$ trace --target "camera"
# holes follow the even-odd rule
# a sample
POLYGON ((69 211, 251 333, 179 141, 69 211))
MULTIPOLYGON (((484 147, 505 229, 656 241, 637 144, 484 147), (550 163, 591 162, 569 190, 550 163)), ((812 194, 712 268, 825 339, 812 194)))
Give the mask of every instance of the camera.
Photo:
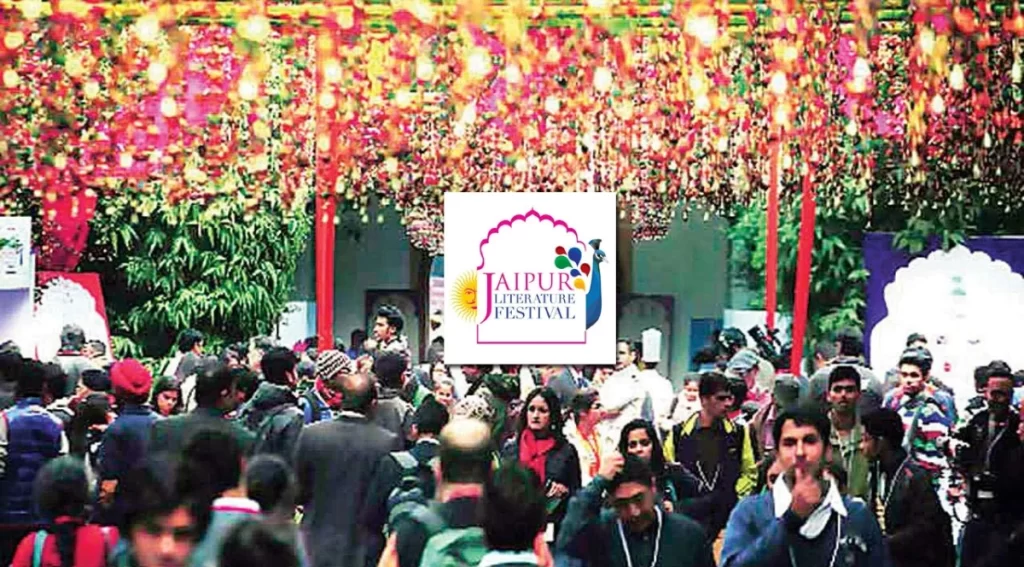
POLYGON ((748 330, 749 335, 753 338, 760 356, 771 363, 777 371, 788 368, 790 364, 789 356, 791 353, 791 345, 783 345, 778 337, 779 329, 768 329, 761 326, 755 326, 748 330))

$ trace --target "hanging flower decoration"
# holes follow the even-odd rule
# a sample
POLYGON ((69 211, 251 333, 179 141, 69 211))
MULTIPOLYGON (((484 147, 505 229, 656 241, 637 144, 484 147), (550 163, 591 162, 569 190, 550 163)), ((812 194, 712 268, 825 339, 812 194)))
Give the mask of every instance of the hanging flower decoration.
POLYGON ((1024 19, 1016 5, 999 14, 987 3, 917 0, 902 14, 875 0, 857 0, 834 9, 786 0, 751 5, 693 0, 654 6, 630 1, 590 0, 584 5, 512 1, 497 9, 476 0, 441 7, 424 0, 394 0, 389 6, 338 0, 321 3, 230 2, 125 4, 52 3, 30 0, 0 6, 0 212, 34 214, 41 224, 44 265, 74 266, 97 205, 155 193, 167 204, 202 203, 215 215, 219 206, 304 206, 312 192, 336 198, 365 223, 374 198, 399 210, 411 242, 433 253, 442 249, 442 198, 448 191, 609 191, 619 193, 620 212, 641 240, 665 235, 678 212, 698 204, 705 215, 722 214, 766 189, 772 140, 780 140, 783 191, 811 171, 822 199, 837 195, 849 178, 897 185, 928 207, 961 197, 950 174, 975 179, 975 196, 1011 207, 1007 189, 1019 190, 1022 164, 1022 50, 1024 19))

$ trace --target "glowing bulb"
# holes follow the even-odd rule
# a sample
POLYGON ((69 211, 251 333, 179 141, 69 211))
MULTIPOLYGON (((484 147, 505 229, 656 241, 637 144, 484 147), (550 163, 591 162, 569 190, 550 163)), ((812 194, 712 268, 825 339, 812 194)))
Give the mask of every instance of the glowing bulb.
POLYGON ((983 147, 987 149, 988 149, 992 147, 992 139, 990 133, 986 131, 983 138, 983 147))
POLYGON ((149 13, 142 16, 136 21, 135 32, 138 39, 145 44, 151 44, 156 41, 161 27, 159 20, 155 14, 149 13))
POLYGON ((859 127, 857 122, 855 119, 851 119, 847 124, 845 128, 845 131, 847 135, 852 137, 857 135, 859 127))
POLYGON ((100 87, 98 83, 94 80, 88 80, 83 87, 83 92, 86 98, 90 99, 94 99, 98 96, 100 91, 100 87))
POLYGON ((323 67, 323 72, 324 80, 329 83, 337 83, 341 81, 342 75, 342 69, 340 64, 337 59, 330 58, 325 61, 323 67))
POLYGON ((432 61, 426 57, 422 57, 417 60, 416 72, 416 76, 419 81, 428 82, 434 77, 434 65, 432 61))
POLYGON ((41 17, 43 8, 43 4, 41 0, 22 0, 19 5, 19 8, 23 17, 29 20, 34 20, 41 17))
POLYGON ((594 10, 605 10, 608 6, 608 0, 587 0, 588 7, 594 10))
POLYGON ((911 167, 916 168, 921 165, 921 160, 919 154, 915 151, 911 153, 910 163, 911 167))
POLYGON ((545 111, 549 114, 555 114, 559 112, 560 108, 560 102, 558 98, 553 95, 551 95, 546 98, 544 105, 545 111))
POLYGON ((164 82, 168 75, 168 67, 162 63, 157 61, 152 61, 147 68, 147 75, 149 80, 154 86, 158 86, 164 82))
POLYGON ((81 55, 73 54, 68 56, 65 62, 65 72, 71 77, 78 77, 82 75, 86 72, 81 55))
POLYGON ((471 103, 465 107, 461 116, 460 121, 465 124, 469 125, 474 123, 477 117, 477 109, 475 103, 471 103))
POLYGON ((596 68, 594 75, 594 88, 600 92, 606 92, 610 90, 613 82, 613 77, 610 69, 604 66, 596 68))
POLYGON ((252 76, 243 76, 239 82, 238 87, 238 95, 242 100, 251 101, 256 99, 259 94, 259 84, 252 76))
POLYGON ((505 78, 507 82, 511 84, 516 84, 522 81, 522 75, 519 67, 514 64, 508 64, 505 69, 505 78))
POLYGON ((701 94, 694 100, 694 105, 695 111, 702 113, 709 111, 711 107, 711 103, 709 98, 706 94, 701 94))
POLYGON ((457 122, 453 128, 453 133, 456 137, 461 138, 465 137, 466 133, 466 128, 467 128, 465 123, 460 121, 461 122, 457 122))
POLYGON ((397 91, 396 90, 394 98, 395 102, 400 108, 404 108, 410 106, 412 102, 413 98, 412 93, 406 89, 401 89, 397 91))
POLYGON ((695 73, 690 76, 688 83, 691 92, 696 93, 705 93, 705 78, 702 73, 695 73))
POLYGON ((788 108, 784 105, 779 105, 775 110, 773 114, 774 121, 777 125, 784 126, 789 124, 789 112, 788 108))
POLYGON ((466 63, 467 70, 470 75, 476 78, 483 78, 487 76, 491 69, 491 63, 489 55, 487 51, 481 48, 475 48, 468 55, 466 63))
POLYGON ((1011 79, 1013 83, 1018 84, 1022 81, 1022 68, 1021 63, 1019 59, 1015 59, 1015 60, 1011 68, 1011 79))
POLYGON ((782 165, 782 169, 788 170, 793 167, 793 161, 792 156, 787 153, 783 156, 782 165))
POLYGON ((6 88, 13 88, 17 87, 20 83, 20 78, 17 72, 12 69, 8 69, 3 72, 3 82, 6 88))
POLYGON ((797 60, 799 56, 799 52, 795 45, 787 45, 783 51, 782 58, 784 62, 791 64, 797 60))
POLYGON ((727 151, 729 146, 729 140, 727 136, 723 136, 717 139, 716 146, 717 151, 723 153, 727 151))
POLYGON ((160 110, 163 115, 168 118, 174 118, 178 113, 178 106, 173 97, 165 96, 161 101, 160 106, 160 110))
POLYGON ((965 86, 965 77, 963 69, 961 65, 957 62, 952 68, 949 80, 950 86, 953 89, 959 91, 963 90, 965 86))
POLYGON ((263 15, 257 14, 246 19, 243 23, 239 31, 243 38, 256 42, 261 43, 266 40, 270 33, 270 24, 267 18, 263 15))
POLYGON ((933 114, 943 114, 946 108, 943 100, 940 94, 936 94, 932 99, 930 103, 930 109, 933 114))
POLYGON ((4 37, 4 46, 9 50, 15 50, 24 44, 25 37, 23 33, 15 30, 7 32, 4 37))
POLYGON ((324 109, 329 110, 334 108, 336 104, 336 99, 333 93, 327 91, 323 91, 320 95, 318 99, 318 103, 320 107, 324 109))
POLYGON ((855 80, 867 81, 871 75, 870 63, 864 57, 858 57, 855 62, 853 69, 853 76, 855 80))
POLYGON ((919 47, 924 54, 930 56, 934 52, 936 40, 934 31, 930 28, 924 28, 919 35, 919 47))
POLYGON ((119 164, 121 168, 128 169, 132 167, 134 163, 134 159, 132 155, 127 152, 122 152, 119 157, 119 164))
POLYGON ((686 32, 693 36, 706 47, 711 46, 718 37, 718 30, 716 21, 712 16, 706 15, 688 18, 686 22, 686 32))
POLYGON ((780 70, 774 73, 770 81, 769 88, 776 96, 784 95, 788 87, 788 81, 784 72, 780 70))

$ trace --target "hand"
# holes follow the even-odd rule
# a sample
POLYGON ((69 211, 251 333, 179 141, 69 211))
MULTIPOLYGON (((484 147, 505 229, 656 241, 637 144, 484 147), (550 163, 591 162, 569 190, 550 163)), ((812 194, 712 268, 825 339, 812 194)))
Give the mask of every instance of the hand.
POLYGON ((790 508, 800 518, 806 519, 819 505, 823 497, 820 470, 816 467, 809 470, 803 470, 797 467, 791 471, 795 476, 791 491, 792 501, 790 508))
POLYGON ((606 458, 602 459, 598 475, 608 481, 611 481, 622 469, 624 465, 624 458, 619 452, 614 452, 606 458))
POLYGON ((559 498, 569 494, 569 490, 566 486, 556 482, 553 482, 547 494, 548 498, 559 498))
POLYGON ((1018 436, 1023 443, 1024 441, 1024 422, 1022 422, 1019 426, 1017 432, 1018 436))
POLYGON ((674 507, 673 503, 669 500, 665 500, 662 504, 662 508, 665 513, 669 513, 670 514, 674 512, 674 507))

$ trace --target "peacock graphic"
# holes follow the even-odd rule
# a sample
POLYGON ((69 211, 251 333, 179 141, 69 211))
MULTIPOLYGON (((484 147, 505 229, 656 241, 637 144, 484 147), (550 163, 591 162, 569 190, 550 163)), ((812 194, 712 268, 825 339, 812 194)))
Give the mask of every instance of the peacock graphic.
POLYGON ((574 247, 567 250, 561 246, 556 247, 555 266, 562 270, 569 270, 574 288, 587 291, 585 303, 586 311, 586 329, 592 327, 600 318, 602 307, 602 295, 600 265, 606 258, 606 253, 600 249, 601 239, 591 239, 588 244, 594 251, 591 263, 581 263, 583 253, 579 248, 574 247), (589 287, 584 278, 590 277, 589 287))

